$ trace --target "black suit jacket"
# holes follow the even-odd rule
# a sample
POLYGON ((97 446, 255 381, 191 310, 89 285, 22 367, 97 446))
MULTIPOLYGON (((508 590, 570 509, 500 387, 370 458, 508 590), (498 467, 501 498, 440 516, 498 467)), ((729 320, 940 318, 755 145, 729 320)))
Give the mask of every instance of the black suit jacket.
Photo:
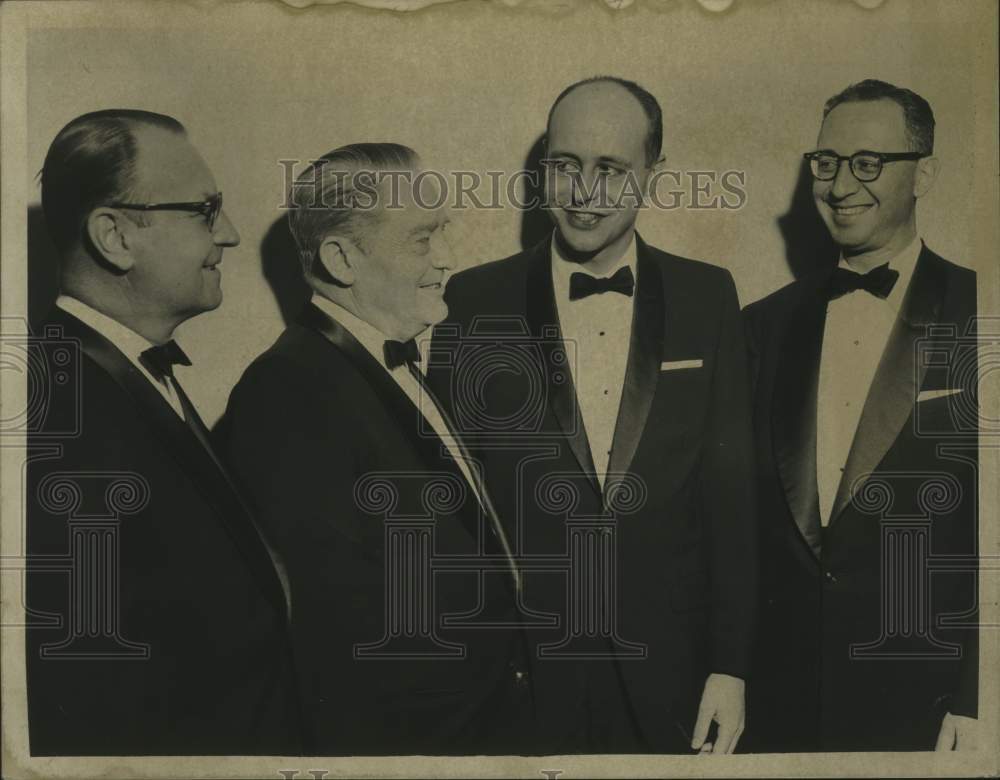
POLYGON ((218 464, 145 377, 107 339, 57 308, 31 347, 35 364, 49 383, 29 436, 27 475, 27 685, 30 747, 33 755, 254 754, 297 753, 301 748, 286 612, 286 597, 276 566, 242 500, 218 464))
POLYGON ((260 510, 268 535, 286 560, 295 604, 293 632, 306 709, 321 754, 461 754, 513 752, 519 743, 510 737, 522 725, 521 706, 531 707, 528 690, 517 685, 519 634, 509 627, 513 588, 509 565, 461 472, 400 386, 348 331, 311 304, 271 347, 251 364, 231 394, 225 427, 229 456, 260 510), (415 547, 406 552, 387 540, 387 519, 404 524, 434 517, 433 537, 399 544, 425 544, 432 563, 415 547), (424 588, 433 583, 434 600, 414 607, 415 581, 423 570, 424 588), (460 569, 463 559, 490 558, 493 575, 460 569), (463 612, 495 627, 470 627, 453 623, 463 612), (397 571, 399 560, 418 558, 409 574, 397 571), (370 651, 385 638, 380 657, 370 651))
POLYGON ((976 714, 976 633, 965 626, 975 623, 977 526, 976 353, 971 325, 976 311, 975 273, 947 262, 924 246, 869 392, 819 554, 809 547, 800 528, 819 525, 816 465, 816 408, 818 376, 826 312, 828 268, 746 307, 745 318, 754 388, 754 413, 761 517, 762 617, 748 728, 749 745, 761 750, 886 750, 933 749, 942 713, 976 714))
MULTIPOLYGON (((727 271, 667 254, 638 241, 636 291, 627 370, 609 465, 609 476, 603 489, 597 480, 567 361, 573 359, 573 346, 562 342, 551 276, 550 240, 526 252, 458 273, 449 283, 446 294, 450 315, 433 333, 431 379, 485 466, 487 480, 520 561, 525 561, 523 615, 530 623, 541 748, 561 745, 582 703, 590 661, 545 655, 541 646, 575 636, 569 650, 582 650, 589 639, 609 633, 576 621, 566 594, 574 575, 558 566, 568 555, 567 518, 582 522, 614 511, 616 552, 609 570, 605 617, 615 612, 612 643, 620 650, 618 667, 634 721, 651 752, 685 750, 707 672, 747 676, 755 605, 756 571, 753 475, 748 387, 736 291, 727 271), (687 368, 661 370, 663 363, 692 361, 687 368)), ((598 575, 593 558, 582 567, 598 575)))

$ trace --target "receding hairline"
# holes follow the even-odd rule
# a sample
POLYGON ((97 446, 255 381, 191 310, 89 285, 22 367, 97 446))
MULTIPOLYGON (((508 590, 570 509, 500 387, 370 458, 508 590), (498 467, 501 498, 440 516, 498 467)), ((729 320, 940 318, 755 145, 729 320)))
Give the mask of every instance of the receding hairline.
POLYGON ((882 104, 894 107, 904 136, 906 140, 907 145, 912 146, 913 142, 909 125, 904 107, 897 101, 887 97, 880 97, 869 99, 852 99, 841 102, 826 111, 821 121, 819 135, 821 134, 831 115, 840 108, 850 106, 878 105, 882 104))
MULTIPOLYGON (((546 149, 552 150, 549 144, 552 119, 562 102, 583 87, 593 86, 598 90, 605 84, 616 86, 633 98, 645 120, 646 131, 642 140, 644 151, 645 163, 647 167, 655 165, 662 156, 663 132, 663 119, 662 108, 654 95, 636 82, 611 75, 601 75, 575 82, 563 90, 556 98, 549 110, 543 142, 546 149)), ((596 100, 607 100, 605 96, 596 100)))
POLYGON ((162 175, 163 166, 151 166, 147 169, 150 151, 157 146, 157 142, 165 139, 176 140, 184 145, 179 148, 189 152, 192 160, 197 161, 197 166, 202 169, 209 183, 182 197, 194 199, 202 197, 207 198, 217 194, 218 188, 213 172, 197 147, 192 143, 190 135, 185 128, 175 129, 140 122, 141 126, 130 128, 135 143, 134 178, 131 184, 134 196, 139 194, 158 177, 162 175), (145 173, 146 181, 140 181, 145 173))
POLYGON ((551 129, 551 121, 560 105, 579 91, 588 88, 599 90, 603 87, 612 87, 612 92, 617 91, 628 97, 638 110, 645 121, 649 131, 653 130, 653 121, 647 114, 642 102, 627 88, 613 79, 609 78, 602 78, 586 81, 573 85, 570 89, 559 96, 553 103, 549 111, 546 128, 546 138, 549 134, 551 129))

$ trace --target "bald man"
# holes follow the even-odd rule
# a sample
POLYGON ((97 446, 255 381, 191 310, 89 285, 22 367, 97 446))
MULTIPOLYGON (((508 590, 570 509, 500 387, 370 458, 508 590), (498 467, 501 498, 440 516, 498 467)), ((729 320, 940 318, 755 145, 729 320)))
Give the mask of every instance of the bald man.
POLYGON ((654 96, 623 78, 601 77, 573 84, 559 95, 550 111, 545 142, 547 207, 556 228, 551 236, 523 253, 457 274, 446 287, 449 319, 434 330, 430 378, 485 467, 488 485, 521 561, 525 561, 522 618, 531 625, 532 683, 536 699, 535 750, 546 753, 732 752, 742 731, 756 582, 752 452, 746 367, 736 290, 727 271, 651 248, 637 235, 634 224, 661 152, 662 114, 654 96), (713 720, 719 732, 708 740, 713 720))

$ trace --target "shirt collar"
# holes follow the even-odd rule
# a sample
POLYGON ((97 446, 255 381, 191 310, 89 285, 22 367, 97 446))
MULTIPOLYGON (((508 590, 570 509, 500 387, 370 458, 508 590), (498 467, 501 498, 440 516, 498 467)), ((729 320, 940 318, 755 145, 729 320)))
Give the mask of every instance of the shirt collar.
MULTIPOLYGON (((890 268, 898 272, 899 276, 890 294, 886 299, 886 303, 890 305, 894 311, 898 312, 904 295, 907 289, 923 246, 922 240, 917 235, 908 245, 889 261, 890 268)), ((847 259, 842 254, 839 263, 839 267, 854 271, 847 259)))
POLYGON ((56 300, 55 305, 73 316, 96 331, 107 339, 133 362, 137 362, 140 354, 155 344, 126 326, 78 299, 61 293, 56 300))
POLYGON ((384 347, 385 341, 390 338, 375 327, 338 304, 315 292, 311 302, 351 333, 358 342, 388 371, 390 370, 385 362, 384 347))
MULTIPOLYGON (((551 243, 551 249, 553 277, 557 300, 568 300, 570 275, 575 272, 581 272, 593 276, 598 276, 583 264, 574 262, 567 259, 560 253, 555 233, 553 232, 551 243)), ((636 278, 637 252, 636 236, 634 231, 630 243, 615 265, 600 277, 608 278, 624 266, 629 266, 636 278)))

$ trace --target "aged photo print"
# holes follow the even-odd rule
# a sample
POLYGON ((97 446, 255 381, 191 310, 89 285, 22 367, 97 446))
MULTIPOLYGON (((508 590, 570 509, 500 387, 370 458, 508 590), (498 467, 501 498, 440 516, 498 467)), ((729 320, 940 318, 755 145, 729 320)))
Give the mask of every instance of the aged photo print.
POLYGON ((10 0, 0 6, 0 422, 3 776, 8 777, 658 777, 995 776, 1000 774, 1000 316, 997 5, 993 0, 591 0, 76 2, 10 0))

